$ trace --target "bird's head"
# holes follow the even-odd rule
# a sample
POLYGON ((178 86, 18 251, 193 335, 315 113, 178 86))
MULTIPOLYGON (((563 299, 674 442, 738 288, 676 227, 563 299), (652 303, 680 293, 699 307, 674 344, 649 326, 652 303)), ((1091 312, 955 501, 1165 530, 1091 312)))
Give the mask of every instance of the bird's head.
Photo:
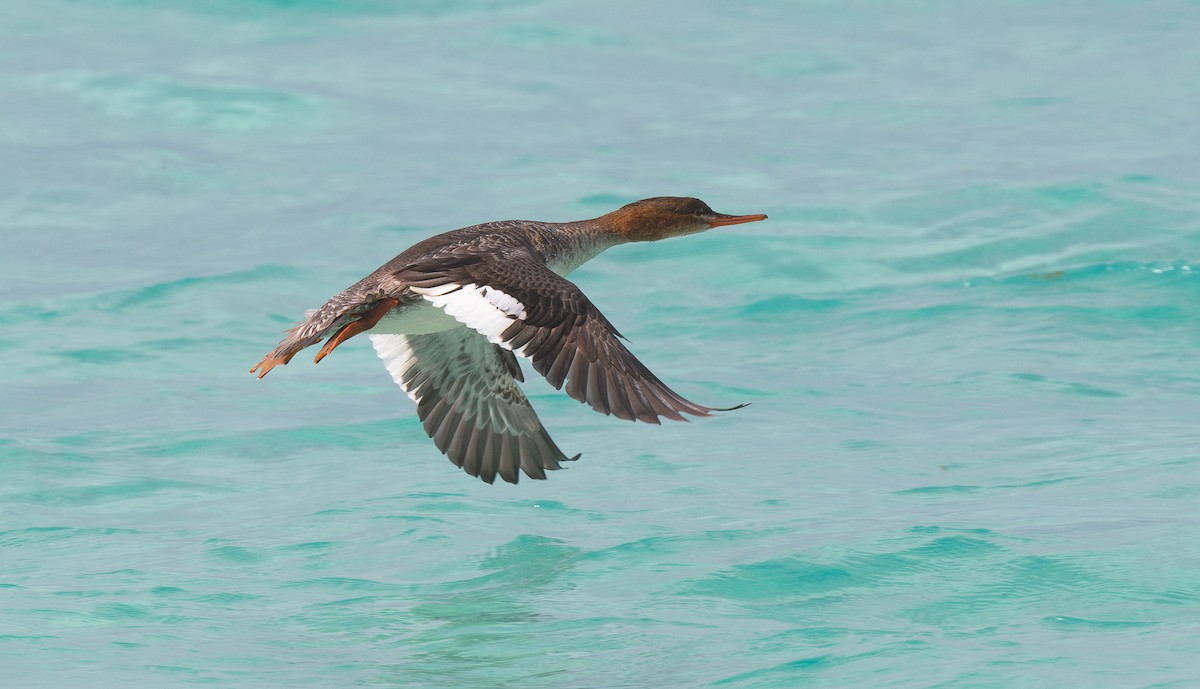
POLYGON ((765 214, 743 215, 728 215, 715 212, 705 203, 699 199, 687 197, 655 197, 633 202, 598 219, 629 241, 654 241, 671 237, 699 233, 714 227, 758 221, 768 218, 765 214))

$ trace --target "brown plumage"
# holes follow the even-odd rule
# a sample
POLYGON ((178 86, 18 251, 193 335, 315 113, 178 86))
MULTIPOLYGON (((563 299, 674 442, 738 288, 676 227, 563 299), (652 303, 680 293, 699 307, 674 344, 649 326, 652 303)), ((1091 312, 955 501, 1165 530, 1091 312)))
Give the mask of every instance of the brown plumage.
POLYGON ((262 377, 278 365, 288 363, 298 351, 329 337, 315 362, 358 333, 367 332, 393 378, 416 402, 425 431, 456 465, 490 483, 498 476, 515 484, 521 471, 538 480, 568 458, 553 444, 516 382, 523 380, 514 353, 527 359, 552 385, 603 414, 658 424, 661 417, 684 421, 683 413, 703 417, 718 409, 692 403, 670 389, 624 346, 617 331, 576 285, 562 277, 606 248, 631 241, 651 241, 704 231, 712 227, 764 220, 766 215, 733 216, 716 213, 696 198, 659 197, 636 202, 596 219, 565 223, 498 221, 447 232, 418 243, 325 303, 289 332, 289 336, 251 370, 262 377))

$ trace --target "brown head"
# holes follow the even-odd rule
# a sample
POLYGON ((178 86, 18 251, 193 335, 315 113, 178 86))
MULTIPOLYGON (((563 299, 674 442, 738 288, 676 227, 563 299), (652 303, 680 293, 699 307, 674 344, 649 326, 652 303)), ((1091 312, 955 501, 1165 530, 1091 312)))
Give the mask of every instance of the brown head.
POLYGON ((736 216, 717 213, 699 199, 687 197, 656 197, 637 201, 598 218, 599 222, 616 232, 628 241, 652 241, 701 232, 717 226, 730 225, 764 220, 768 216, 761 214, 736 216))

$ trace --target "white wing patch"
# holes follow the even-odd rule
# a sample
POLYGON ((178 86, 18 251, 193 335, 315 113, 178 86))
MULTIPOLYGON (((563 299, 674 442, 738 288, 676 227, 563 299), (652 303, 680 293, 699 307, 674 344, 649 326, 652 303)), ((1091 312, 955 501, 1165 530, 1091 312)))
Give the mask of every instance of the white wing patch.
POLYGON ((500 336, 516 319, 525 319, 527 314, 524 304, 510 295, 495 288, 469 283, 465 285, 447 284, 432 288, 411 288, 418 294, 463 324, 485 336, 490 342, 504 346, 500 336))
POLYGON ((383 361, 387 370, 396 384, 400 386, 413 401, 420 402, 420 396, 416 388, 411 389, 404 381, 405 374, 416 363, 416 359, 405 335, 391 334, 367 334, 377 354, 383 361))

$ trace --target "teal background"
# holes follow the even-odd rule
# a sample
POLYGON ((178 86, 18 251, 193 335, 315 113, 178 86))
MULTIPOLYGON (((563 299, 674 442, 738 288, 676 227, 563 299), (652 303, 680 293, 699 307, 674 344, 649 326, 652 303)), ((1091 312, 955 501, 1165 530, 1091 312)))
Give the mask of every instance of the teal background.
POLYGON ((15 687, 593 687, 1186 688, 1200 686, 1200 373, 1200 5, 1182 0, 1027 2, 422 0, 5 0, 0 15, 0 685, 15 687), (487 487, 441 458, 365 341, 354 340, 314 368, 304 356, 259 382, 246 372, 303 313, 421 238, 484 220, 591 218, 641 196, 697 195, 724 213, 769 213, 770 221, 607 252, 573 276, 663 380, 701 404, 752 406, 714 419, 654 428, 600 416, 535 380, 526 389, 562 449, 584 458, 547 481, 487 487))

